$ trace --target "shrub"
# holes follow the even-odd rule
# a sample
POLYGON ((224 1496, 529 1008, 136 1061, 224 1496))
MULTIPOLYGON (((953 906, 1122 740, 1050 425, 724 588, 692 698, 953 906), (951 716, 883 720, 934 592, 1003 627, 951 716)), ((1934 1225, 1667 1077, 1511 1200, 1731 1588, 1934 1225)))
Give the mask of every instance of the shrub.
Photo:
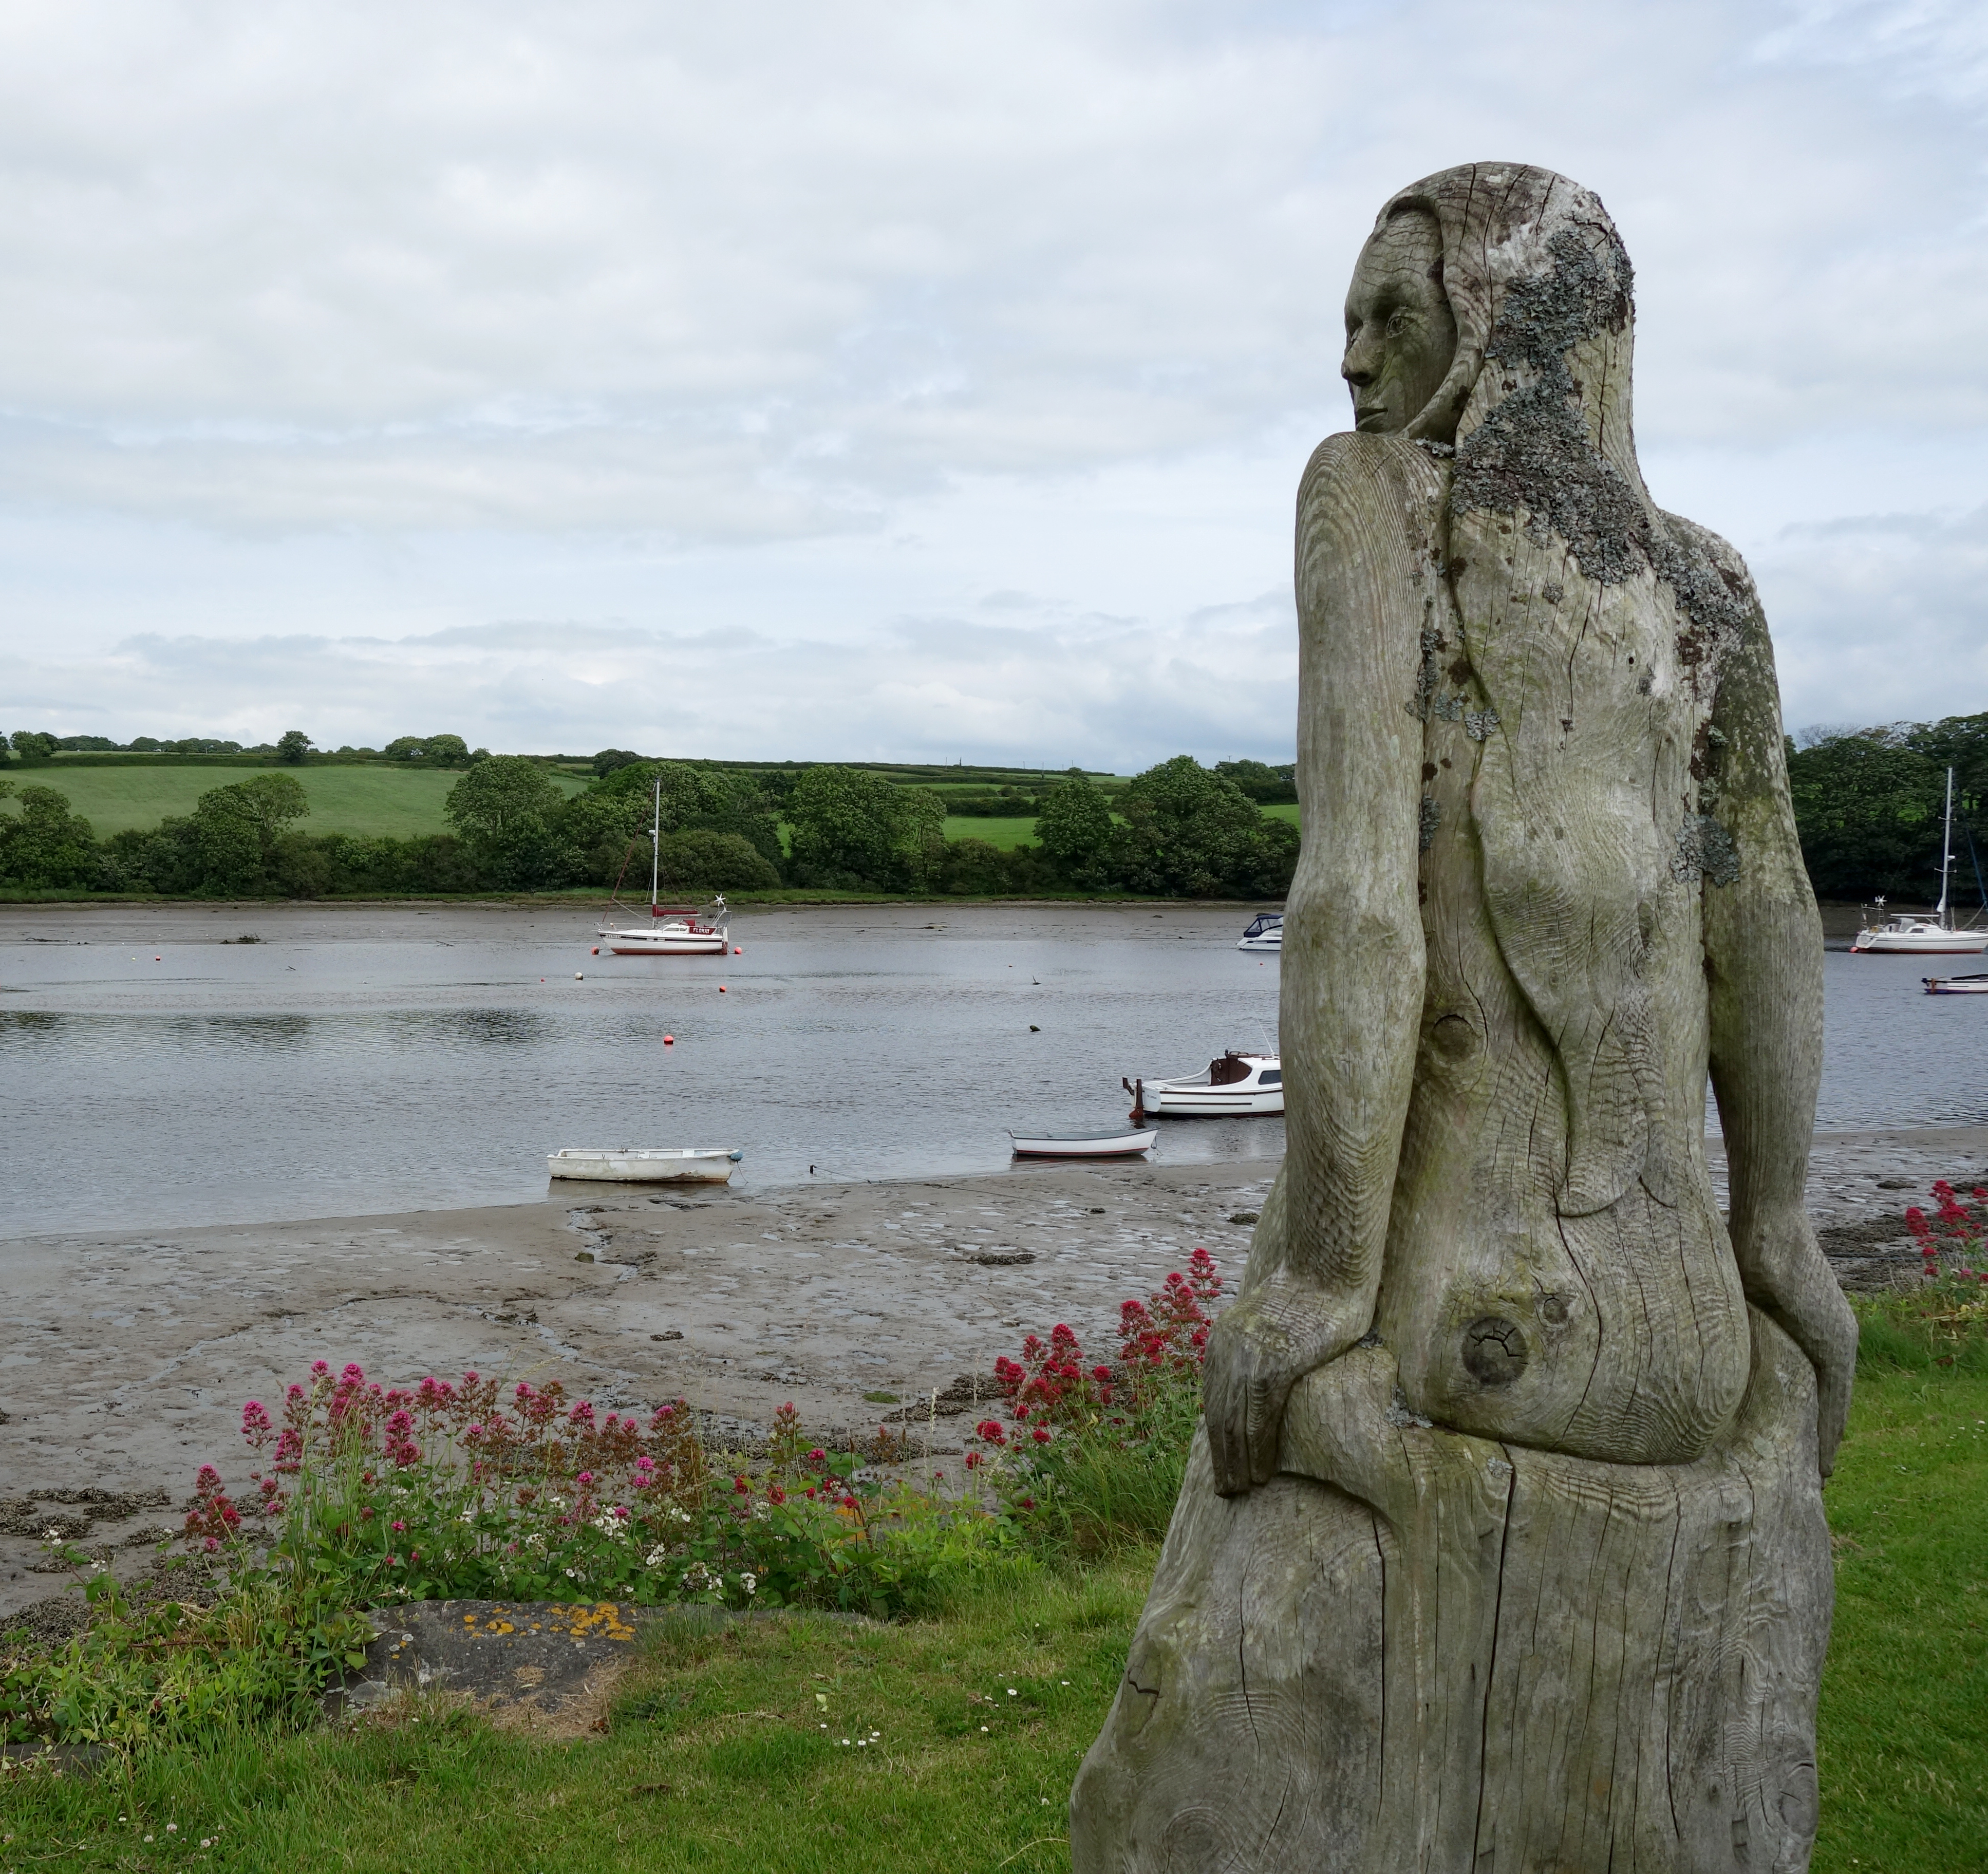
POLYGON ((1988 1257, 1984 1257, 1984 1238, 1988 1238, 1988 1187, 1976 1187, 1964 1202, 1951 1184, 1940 1180, 1932 1186, 1932 1216, 1917 1206, 1907 1209, 1906 1222, 1919 1247, 1921 1270, 1918 1280, 1904 1291, 1856 1301, 1860 1327, 1858 1364, 1866 1370, 1944 1368, 1977 1374, 1988 1372, 1988 1257))
POLYGON ((1037 1544, 1053 1552, 1097 1553, 1158 1539, 1171 1519, 1200 1411, 1200 1384, 1209 1327, 1224 1286, 1212 1256, 1197 1247, 1185 1274, 1175 1272, 1146 1301, 1121 1304, 1117 1364, 1092 1363, 1068 1325, 1058 1323, 1046 1341, 1032 1334, 1023 1344, 1020 1361, 997 1360, 995 1375, 1006 1399, 1007 1419, 985 1419, 975 1428, 969 1470, 988 1470, 1011 1515, 1037 1544))

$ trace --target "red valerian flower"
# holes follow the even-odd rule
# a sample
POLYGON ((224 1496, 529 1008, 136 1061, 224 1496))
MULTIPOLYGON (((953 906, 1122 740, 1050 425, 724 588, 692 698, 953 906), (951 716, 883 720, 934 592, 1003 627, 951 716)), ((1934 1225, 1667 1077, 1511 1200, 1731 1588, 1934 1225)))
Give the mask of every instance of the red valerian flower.
POLYGON ((1032 1436, 1034 1441, 1040 1445, 1050 1442, 1051 1434, 1046 1427, 1038 1426, 1033 1429, 1032 1436))

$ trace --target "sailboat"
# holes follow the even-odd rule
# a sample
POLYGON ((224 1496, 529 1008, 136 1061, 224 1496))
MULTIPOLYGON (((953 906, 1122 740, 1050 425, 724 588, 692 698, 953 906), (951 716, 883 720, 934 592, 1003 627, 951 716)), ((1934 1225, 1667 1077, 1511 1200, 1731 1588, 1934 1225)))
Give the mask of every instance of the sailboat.
POLYGON ((597 928, 602 944, 614 956, 725 955, 729 947, 729 912, 722 894, 702 907, 664 906, 659 897, 660 824, 660 776, 656 783, 651 825, 652 878, 649 923, 633 927, 605 921, 597 928))
POLYGON ((1949 907, 1953 799, 1953 769, 1947 770, 1945 821, 1942 840, 1942 887, 1939 902, 1932 915, 1898 913, 1880 925, 1860 930, 1851 947, 1852 953, 1978 954, 1988 949, 1988 930, 1959 930, 1952 927, 1949 907))

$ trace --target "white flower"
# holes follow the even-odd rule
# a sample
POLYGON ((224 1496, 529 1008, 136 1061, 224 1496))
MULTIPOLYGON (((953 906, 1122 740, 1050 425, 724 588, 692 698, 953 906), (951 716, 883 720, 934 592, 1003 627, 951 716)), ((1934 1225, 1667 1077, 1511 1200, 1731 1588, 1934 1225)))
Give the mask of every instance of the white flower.
POLYGON ((660 1567, 668 1558, 668 1551, 665 1548, 659 1546, 651 1551, 645 1558, 645 1566, 653 1569, 660 1567))
POLYGON ((756 1575, 751 1571, 742 1571, 739 1578, 742 1587, 749 1597, 756 1594, 756 1575))
POLYGON ((59 1541, 62 1538, 62 1532, 59 1527, 51 1527, 45 1531, 44 1540, 50 1543, 59 1541))
POLYGON ((472 1524, 476 1520, 475 1512, 472 1510, 462 1514, 458 1518, 459 1521, 465 1524, 472 1524))

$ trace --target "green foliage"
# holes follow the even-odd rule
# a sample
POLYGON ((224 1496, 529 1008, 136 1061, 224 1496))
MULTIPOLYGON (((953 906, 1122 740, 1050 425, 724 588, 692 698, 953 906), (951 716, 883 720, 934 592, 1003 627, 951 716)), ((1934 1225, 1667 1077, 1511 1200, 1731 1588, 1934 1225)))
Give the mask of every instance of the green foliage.
POLYGON ((1106 794, 1080 770, 1073 769, 1043 797, 1036 824, 1036 836, 1046 857, 1061 876, 1080 884, 1094 884, 1101 878, 1114 827, 1111 804, 1106 794))
POLYGON ((593 759, 593 770, 597 778, 604 779, 617 770, 640 762, 643 758, 633 751, 607 748, 599 752, 593 759))
POLYGON ((279 846, 291 821, 309 814, 309 797, 293 776, 264 773, 244 782, 210 790, 200 797, 192 819, 192 841, 202 885, 208 889, 237 895, 258 895, 272 881, 277 871, 279 846))
POLYGON ((462 836, 483 875, 502 887, 534 887, 563 883, 564 852, 553 825, 565 797, 543 763, 529 756, 493 756, 472 766, 451 790, 444 807, 446 816, 462 836))
MULTIPOLYGON (((1790 789, 1804 857, 1814 888, 1821 897, 1854 899, 1902 895, 1929 900, 1937 895, 1946 766, 1956 770, 1955 890, 1964 897, 1972 895, 1974 885, 1967 827, 1988 827, 1988 713, 1919 724, 1898 724, 1823 736, 1788 757, 1790 789)), ((1988 844, 1974 834, 1983 866, 1988 867, 1988 844)))
MULTIPOLYGON (((102 861, 90 823, 72 813, 67 797, 56 790, 31 785, 20 791, 19 814, 0 818, 0 881, 39 889, 88 889, 102 882, 102 861)), ((0 783, 0 794, 12 792, 12 783, 0 783)))
POLYGON ((279 759, 296 765, 303 765, 313 746, 310 738, 300 730, 292 729, 283 732, 276 746, 279 759))
POLYGON ((10 739, 12 752, 25 763, 37 763, 49 760, 57 751, 57 739, 52 735, 24 730, 14 732, 10 739))
POLYGON ((691 829, 668 835, 660 844, 658 875, 664 885, 679 891, 747 891, 776 889, 782 883, 779 870, 751 841, 737 834, 691 829))
POLYGON ((1182 754, 1149 770, 1133 780, 1120 805, 1125 822, 1112 835, 1111 865, 1114 881, 1126 889, 1142 893, 1195 897, 1279 896, 1286 891, 1296 866, 1299 842, 1297 829, 1265 817, 1234 783, 1182 754))
POLYGON ((1295 803, 1297 798, 1294 763, 1273 768, 1259 762, 1247 759, 1216 763, 1214 771, 1233 782, 1243 793, 1261 805, 1295 803))
POLYGON ((792 827, 795 882, 820 885, 886 885, 897 881, 902 871, 904 823, 898 786, 877 776, 849 767, 827 764, 804 770, 786 803, 792 827))

